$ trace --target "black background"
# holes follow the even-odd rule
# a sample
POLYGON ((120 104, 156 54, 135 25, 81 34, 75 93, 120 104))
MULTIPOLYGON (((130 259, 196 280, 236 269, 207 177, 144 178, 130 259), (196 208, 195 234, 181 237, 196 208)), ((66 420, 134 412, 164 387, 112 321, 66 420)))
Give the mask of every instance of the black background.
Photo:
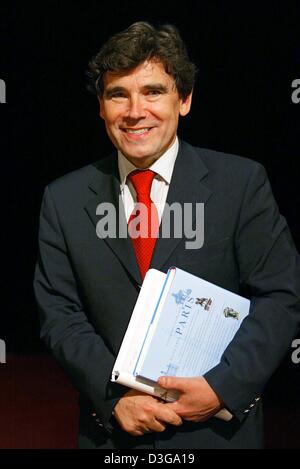
MULTIPOLYGON (((6 81, 8 103, 0 105, 1 131, 2 205, 2 303, 0 325, 0 337, 6 341, 8 353, 23 354, 37 354, 46 352, 39 339, 37 312, 32 289, 32 280, 36 258, 38 219, 41 199, 45 185, 55 178, 104 156, 112 148, 99 117, 96 98, 85 90, 85 72, 88 61, 111 34, 125 28, 134 21, 145 20, 155 24, 169 22, 178 27, 199 70, 191 114, 181 121, 179 135, 193 144, 245 156, 260 162, 266 167, 279 208, 287 220, 298 249, 300 245, 299 204, 299 128, 300 104, 294 104, 291 99, 293 79, 300 78, 300 9, 298 1, 275 2, 189 1, 178 3, 166 1, 95 1, 77 2, 52 0, 40 2, 1 2, 0 11, 0 78, 6 81)), ((299 365, 293 364, 291 360, 292 348, 266 389, 267 402, 283 403, 287 399, 299 407, 299 365)))

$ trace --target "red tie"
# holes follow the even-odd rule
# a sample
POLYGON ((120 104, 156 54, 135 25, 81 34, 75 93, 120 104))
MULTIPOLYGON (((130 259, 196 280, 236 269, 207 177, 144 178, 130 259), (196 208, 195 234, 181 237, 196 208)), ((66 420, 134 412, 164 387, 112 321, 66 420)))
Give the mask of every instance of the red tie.
POLYGON ((132 239, 134 249, 142 278, 143 279, 150 266, 151 260, 159 229, 159 221, 157 209, 155 205, 151 200, 150 195, 152 183, 155 173, 150 170, 136 170, 129 174, 128 177, 132 183, 136 192, 137 199, 137 203, 128 221, 128 232, 132 239))

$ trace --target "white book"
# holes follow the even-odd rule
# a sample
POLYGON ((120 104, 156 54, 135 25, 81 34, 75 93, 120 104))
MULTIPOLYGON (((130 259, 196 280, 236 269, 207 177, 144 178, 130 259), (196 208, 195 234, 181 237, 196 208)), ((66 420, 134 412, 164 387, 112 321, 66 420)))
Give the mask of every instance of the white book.
MULTIPOLYGON (((176 392, 166 391, 157 384, 158 377, 164 375, 168 376, 187 377, 201 376, 219 363, 224 351, 231 341, 244 319, 249 313, 250 301, 240 296, 177 268, 173 267, 165 274, 152 268, 147 272, 112 371, 112 381, 159 397, 167 401, 174 401, 179 397, 176 392)), ((233 417, 227 409, 222 409, 216 416, 224 420, 229 420, 233 417)))

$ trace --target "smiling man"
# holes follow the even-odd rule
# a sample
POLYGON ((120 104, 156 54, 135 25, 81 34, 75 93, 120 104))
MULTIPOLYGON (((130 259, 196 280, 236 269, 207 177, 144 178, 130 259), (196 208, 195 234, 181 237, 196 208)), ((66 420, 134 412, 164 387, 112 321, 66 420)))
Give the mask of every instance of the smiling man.
POLYGON ((101 117, 115 149, 112 155, 55 181, 46 188, 40 218, 40 248, 34 283, 41 319, 41 335, 80 393, 79 448, 262 448, 263 442, 262 407, 260 396, 265 385, 285 354, 300 325, 299 302, 299 259, 284 218, 280 215, 263 167, 252 160, 191 146, 177 137, 179 119, 190 112, 195 75, 195 68, 175 27, 167 25, 156 28, 147 23, 137 22, 108 40, 89 64, 90 87, 97 95, 101 117), (111 372, 145 274, 150 267, 166 272, 172 266, 176 266, 235 293, 248 292, 252 310, 225 351, 219 364, 202 377, 162 377, 159 382, 164 388, 177 390, 180 396, 175 403, 165 404, 155 397, 110 382, 111 372), (166 215, 166 207, 176 203, 180 205, 203 203, 205 212, 205 236, 202 248, 188 249, 184 238, 162 236, 161 227, 166 215), (98 238, 96 231, 98 217, 97 206, 108 202, 128 224, 128 236, 98 238), (136 205, 145 204, 147 236, 131 237, 136 205), (213 417, 223 408, 233 416, 229 422, 213 417))

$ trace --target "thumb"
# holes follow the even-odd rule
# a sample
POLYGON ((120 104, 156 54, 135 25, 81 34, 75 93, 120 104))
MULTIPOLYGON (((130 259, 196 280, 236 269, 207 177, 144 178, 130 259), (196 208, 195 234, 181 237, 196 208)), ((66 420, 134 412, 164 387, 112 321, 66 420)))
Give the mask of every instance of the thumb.
POLYGON ((183 390, 183 385, 182 378, 180 378, 169 376, 160 376, 158 380, 158 384, 165 389, 170 389, 179 390, 179 391, 183 390))

